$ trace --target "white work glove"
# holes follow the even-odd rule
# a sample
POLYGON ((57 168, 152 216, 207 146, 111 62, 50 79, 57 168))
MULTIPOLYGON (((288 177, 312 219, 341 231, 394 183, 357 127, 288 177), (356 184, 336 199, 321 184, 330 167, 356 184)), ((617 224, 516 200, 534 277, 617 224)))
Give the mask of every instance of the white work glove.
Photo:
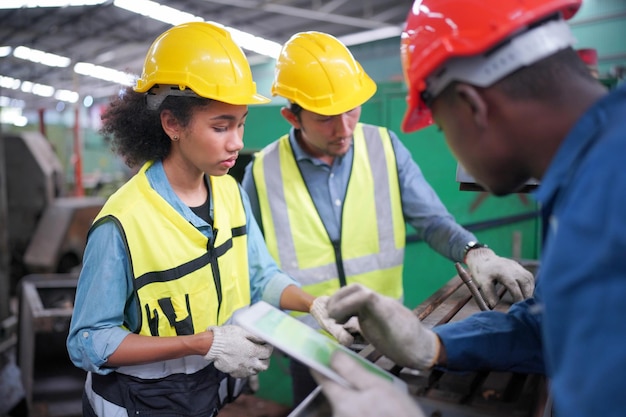
POLYGON ((354 316, 353 316, 345 322, 342 326, 345 330, 352 334, 361 333, 360 325, 358 319, 358 317, 354 316))
POLYGON ((318 296, 313 302, 309 312, 316 320, 323 330, 327 331, 329 333, 341 344, 345 346, 349 346, 354 342, 354 338, 343 326, 339 324, 333 319, 329 317, 327 307, 329 296, 318 296))
POLYGON ((414 313, 405 307, 397 300, 377 293, 359 284, 352 284, 342 288, 329 298, 328 305, 329 315, 340 323, 347 321, 353 316, 358 316, 362 335, 381 353, 393 361, 398 365, 416 369, 429 369, 434 365, 439 355, 440 343, 438 336, 431 330, 422 325, 420 321, 414 313))
POLYGON ((351 384, 353 388, 345 387, 315 371, 311 371, 314 378, 321 387, 322 391, 330 403, 333 413, 333 417, 379 417, 383 416, 398 417, 424 417, 423 413, 408 393, 401 390, 388 381, 368 371, 343 352, 337 351, 331 358, 331 366, 334 370, 351 384))
POLYGON ((213 343, 207 354, 204 356, 206 360, 213 361, 215 367, 222 372, 227 373, 236 378, 245 378, 267 369, 269 365, 269 361, 273 350, 272 346, 238 326, 234 325, 224 325, 222 326, 211 326, 206 330, 213 332, 213 343))
POLYGON ((513 260, 498 256, 490 248, 478 248, 468 251, 466 257, 465 262, 473 279, 477 284, 486 302, 490 308, 494 308, 498 301, 495 286, 496 282, 499 282, 509 291, 515 302, 523 300, 532 296, 534 289, 534 278, 532 273, 524 268, 517 262, 513 260))

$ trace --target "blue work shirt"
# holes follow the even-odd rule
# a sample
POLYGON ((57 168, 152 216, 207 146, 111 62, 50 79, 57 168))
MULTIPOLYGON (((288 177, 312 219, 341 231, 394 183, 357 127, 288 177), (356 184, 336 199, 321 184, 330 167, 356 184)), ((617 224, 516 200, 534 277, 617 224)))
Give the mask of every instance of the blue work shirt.
MULTIPOLYGON (((69 355, 75 365, 85 370, 104 374, 111 372, 115 369, 106 366, 106 360, 116 349, 129 332, 121 327, 123 324, 134 330, 138 325, 139 320, 133 286, 133 279, 129 267, 129 262, 123 239, 118 229, 112 221, 108 221, 92 230, 86 246, 76 294, 74 309, 67 344, 69 355)), ((252 303, 262 299, 275 306, 279 306, 280 295, 287 286, 299 284, 280 270, 269 253, 261 233, 251 212, 248 198, 242 189, 243 204, 246 212, 250 285, 252 303)), ((167 179, 161 161, 154 163, 146 172, 150 185, 160 195, 182 216, 210 239, 213 233, 211 225, 193 213, 174 192, 167 179)), ((210 212, 212 218, 213 204, 211 195, 210 212)))
MULTIPOLYGON (((469 241, 476 240, 475 236, 457 223, 427 181, 408 150, 393 131, 389 131, 396 158, 404 219, 416 230, 417 236, 443 256, 451 260, 461 262, 465 246, 469 241)), ((295 136, 295 130, 292 126, 289 133, 289 139, 298 166, 320 216, 332 241, 338 240, 341 234, 341 218, 344 198, 351 173, 354 152, 352 145, 346 154, 335 158, 331 166, 325 162, 306 153, 298 143, 295 136)), ((246 166, 242 185, 249 195, 252 210, 257 220, 261 225, 261 219, 257 192, 251 170, 252 162, 246 166)))
POLYGON ((508 314, 489 312, 480 313, 465 320, 435 328, 445 347, 450 368, 467 370, 486 369, 516 370, 523 372, 545 372, 550 377, 556 414, 569 417, 586 416, 623 416, 626 409, 626 307, 626 168, 624 164, 626 149, 626 84, 600 100, 578 121, 563 142, 541 181, 535 197, 541 203, 544 235, 540 271, 534 298, 514 305, 508 314))

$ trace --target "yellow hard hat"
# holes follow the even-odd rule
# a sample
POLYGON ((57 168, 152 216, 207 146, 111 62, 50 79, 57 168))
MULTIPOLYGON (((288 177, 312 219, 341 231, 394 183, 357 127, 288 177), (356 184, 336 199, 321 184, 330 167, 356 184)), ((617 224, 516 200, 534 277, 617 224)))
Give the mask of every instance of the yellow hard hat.
POLYGON ((218 25, 206 22, 191 22, 174 26, 160 35, 152 44, 146 56, 142 76, 138 79, 134 90, 138 92, 146 92, 156 85, 175 85, 181 90, 190 89, 199 96, 237 105, 266 103, 271 100, 258 94, 252 76, 249 64, 243 52, 232 39, 229 32, 218 25))
POLYGON ((295 34, 285 43, 277 60, 274 79, 271 90, 272 94, 281 96, 309 111, 324 115, 337 115, 353 109, 364 103, 376 93, 376 84, 367 74, 353 56, 345 45, 331 35, 319 32, 310 31, 295 34))

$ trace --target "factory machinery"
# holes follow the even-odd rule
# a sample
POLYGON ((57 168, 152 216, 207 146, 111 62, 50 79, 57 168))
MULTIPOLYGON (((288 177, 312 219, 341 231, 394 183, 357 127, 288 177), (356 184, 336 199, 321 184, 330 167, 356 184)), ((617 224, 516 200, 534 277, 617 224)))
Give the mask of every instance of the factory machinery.
POLYGON ((48 140, 40 132, 25 132, 20 134, 2 134, 0 146, 0 195, 0 232, 3 258, 0 273, 0 393, 2 408, 0 412, 16 416, 63 416, 80 415, 80 396, 85 374, 71 364, 64 346, 72 311, 77 279, 77 269, 81 263, 88 229, 104 203, 104 198, 66 196, 63 168, 48 140), (21 395, 21 400, 15 405, 16 398, 21 395))

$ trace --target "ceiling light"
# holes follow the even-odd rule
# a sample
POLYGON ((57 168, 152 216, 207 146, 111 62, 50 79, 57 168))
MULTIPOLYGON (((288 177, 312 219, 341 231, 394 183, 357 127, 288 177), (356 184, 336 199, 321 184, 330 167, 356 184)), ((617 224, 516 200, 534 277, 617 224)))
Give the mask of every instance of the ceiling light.
MULTIPOLYGON (((78 101, 79 95, 78 93, 73 91, 60 89, 55 91, 54 87, 42 84, 34 83, 30 81, 24 81, 0 75, 0 88, 4 88, 14 90, 20 89, 22 92, 29 93, 45 97, 50 97, 54 95, 56 99, 74 103, 78 101)), ((1 103, 0 107, 2 107, 1 103)))
POLYGON ((0 88, 5 88, 15 90, 19 89, 19 88, 21 84, 21 80, 10 77, 0 75, 0 88))
POLYGON ((10 46, 4 46, 0 47, 0 57, 5 57, 11 54, 12 50, 12 47, 10 46))
POLYGON ((222 26, 231 33, 234 41, 243 48, 247 49, 256 53, 268 56, 275 59, 279 56, 282 47, 279 43, 272 41, 229 27, 222 26))
MULTIPOLYGON (((2 109, 2 111, 0 114, 0 123, 7 124, 11 124, 20 127, 26 126, 28 121, 26 117, 22 115, 22 108, 18 107, 7 107, 2 109)), ((5 97, 0 97, 0 103, 4 102, 5 97)))
POLYGON ((13 55, 18 58, 45 65, 53 67, 67 67, 71 62, 70 58, 42 51, 36 49, 32 49, 24 46, 19 46, 13 51, 13 55))
POLYGON ((150 18, 174 25, 192 21, 203 21, 204 19, 168 6, 165 6, 150 0, 115 0, 114 5, 132 12, 143 15, 150 18))
POLYGON ((51 97, 54 93, 55 90, 54 87, 42 84, 30 82, 31 81, 23 81, 20 88, 22 92, 30 93, 44 97, 51 97))
POLYGON ((356 45, 399 36, 401 35, 403 29, 399 26, 389 26, 356 33, 344 36, 338 38, 341 42, 347 46, 356 45))
POLYGON ((123 85, 130 86, 134 84, 136 76, 125 72, 84 62, 80 62, 74 65, 74 71, 79 74, 101 79, 123 85))
POLYGON ((3 0, 0 4, 0 9, 34 8, 39 7, 56 7, 79 6, 99 5, 106 2, 108 0, 3 0))
POLYGON ((78 93, 73 91, 60 89, 61 90, 57 90, 54 94, 54 98, 60 101, 63 101, 71 103, 75 103, 78 101, 79 95, 78 93))
MULTIPOLYGON (((190 14, 171 7, 162 5, 156 2, 149 0, 115 0, 114 5, 132 12, 157 20, 174 25, 192 21, 205 21, 201 17, 190 14)), ((283 45, 276 42, 266 39, 229 27, 213 22, 211 22, 224 28, 230 32, 235 42, 242 48, 273 58, 277 58, 283 45)))
POLYGON ((24 108, 26 103, 22 100, 12 98, 5 96, 0 96, 0 107, 2 107, 4 112, 4 108, 9 108, 7 107, 16 108, 24 108))

